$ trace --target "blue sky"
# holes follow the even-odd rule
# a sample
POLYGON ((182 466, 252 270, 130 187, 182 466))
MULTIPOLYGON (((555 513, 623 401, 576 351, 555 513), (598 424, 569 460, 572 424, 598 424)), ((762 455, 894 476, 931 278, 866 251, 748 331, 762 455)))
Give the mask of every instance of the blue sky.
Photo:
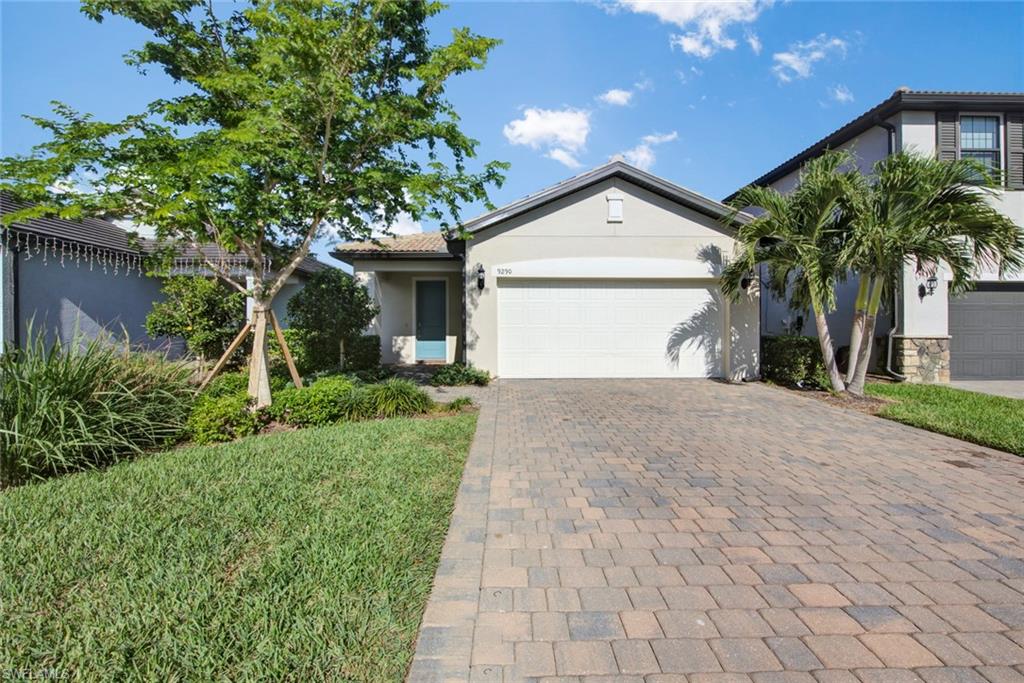
MULTIPOLYGON (((616 154, 672 181, 718 200, 887 97, 895 88, 1024 91, 1024 3, 868 2, 641 2, 619 2, 456 2, 432 23, 438 42, 454 27, 466 25, 481 34, 502 39, 484 71, 463 76, 452 83, 449 96, 462 118, 465 131, 480 141, 479 158, 512 162, 505 185, 490 195, 500 205, 599 164, 616 154)), ((43 136, 22 114, 46 115, 51 98, 109 120, 142 110, 146 103, 167 93, 168 80, 157 72, 144 77, 123 63, 122 54, 145 39, 144 31, 119 19, 97 24, 82 16, 73 2, 0 2, 2 29, 2 154, 23 153, 43 136)), ((432 229, 403 223, 398 230, 432 229)), ((466 218, 479 213, 482 207, 467 207, 466 218)))

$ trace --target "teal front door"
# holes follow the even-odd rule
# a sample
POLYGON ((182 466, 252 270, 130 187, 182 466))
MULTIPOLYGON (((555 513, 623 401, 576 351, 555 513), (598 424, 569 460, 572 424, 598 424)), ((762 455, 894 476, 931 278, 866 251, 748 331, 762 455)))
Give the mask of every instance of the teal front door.
POLYGON ((446 283, 442 280, 416 280, 415 305, 416 361, 446 360, 446 283))

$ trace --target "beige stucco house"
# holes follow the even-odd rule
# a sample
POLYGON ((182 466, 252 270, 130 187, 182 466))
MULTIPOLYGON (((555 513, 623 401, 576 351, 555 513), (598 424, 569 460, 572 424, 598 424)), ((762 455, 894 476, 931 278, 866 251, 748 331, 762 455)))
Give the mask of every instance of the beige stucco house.
POLYGON ((381 309, 371 331, 380 336, 384 363, 464 362, 504 378, 693 377, 753 378, 759 374, 759 302, 755 281, 738 303, 721 296, 718 274, 735 247, 727 207, 620 161, 613 161, 465 223, 468 239, 446 239, 438 232, 338 245, 333 256, 352 265, 356 278, 366 286, 381 309))

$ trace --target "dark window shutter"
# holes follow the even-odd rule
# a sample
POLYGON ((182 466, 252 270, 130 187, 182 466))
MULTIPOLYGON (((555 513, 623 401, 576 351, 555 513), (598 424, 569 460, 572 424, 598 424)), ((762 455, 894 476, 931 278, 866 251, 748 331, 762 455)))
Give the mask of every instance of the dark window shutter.
POLYGON ((1018 112, 1006 113, 1005 123, 1006 129, 1006 150, 1007 154, 1006 185, 1008 189, 1024 190, 1024 113, 1018 112))
POLYGON ((957 159, 957 150, 959 146, 959 129, 957 112, 953 111, 936 112, 936 146, 938 159, 944 161, 951 161, 957 159))

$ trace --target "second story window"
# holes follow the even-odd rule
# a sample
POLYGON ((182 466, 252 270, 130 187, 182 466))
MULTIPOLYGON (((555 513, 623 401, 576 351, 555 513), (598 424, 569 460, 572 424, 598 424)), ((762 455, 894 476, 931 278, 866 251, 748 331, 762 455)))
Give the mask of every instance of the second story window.
POLYGON ((981 163, 997 181, 1000 177, 1001 165, 1001 155, 999 135, 999 118, 994 116, 961 115, 960 120, 960 157, 966 159, 973 159, 981 163))

